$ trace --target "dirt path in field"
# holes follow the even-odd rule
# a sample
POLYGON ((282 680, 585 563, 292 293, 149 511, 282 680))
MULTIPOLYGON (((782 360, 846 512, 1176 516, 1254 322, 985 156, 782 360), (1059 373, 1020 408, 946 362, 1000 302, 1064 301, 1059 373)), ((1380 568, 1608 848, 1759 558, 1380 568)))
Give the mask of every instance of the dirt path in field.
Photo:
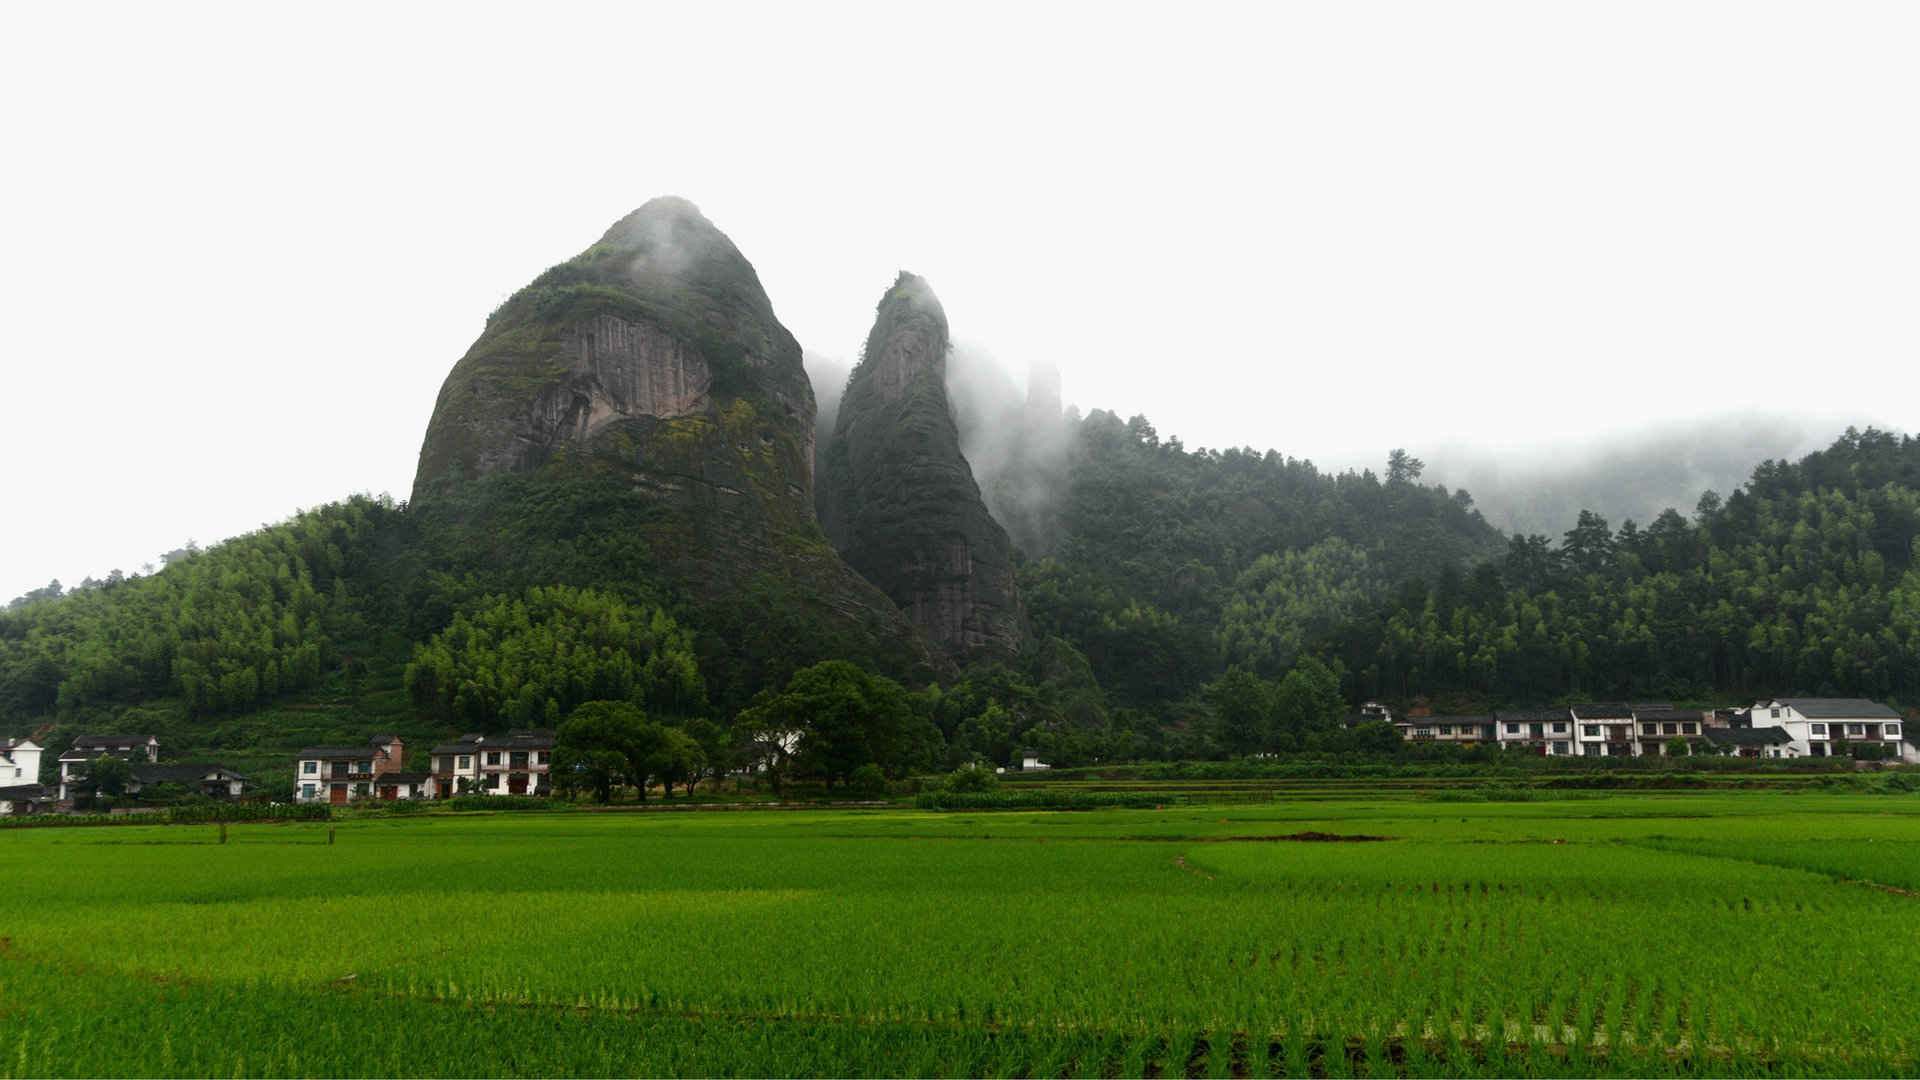
POLYGON ((1179 869, 1196 875, 1207 880, 1213 880, 1215 875, 1194 867, 1187 862, 1185 854, 1175 856, 1173 862, 1179 869))

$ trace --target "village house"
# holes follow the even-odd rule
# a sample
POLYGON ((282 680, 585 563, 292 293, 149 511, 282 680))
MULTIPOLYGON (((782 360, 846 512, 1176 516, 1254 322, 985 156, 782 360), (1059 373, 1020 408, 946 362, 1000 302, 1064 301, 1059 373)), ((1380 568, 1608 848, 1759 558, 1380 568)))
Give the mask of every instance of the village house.
POLYGON ((401 772, 404 745, 401 739, 393 735, 377 735, 360 747, 313 747, 301 750, 296 761, 296 801, 301 803, 324 802, 343 805, 353 799, 374 798, 374 782, 385 774, 401 772))
POLYGON ((1911 762, 1920 760, 1920 754, 1907 739, 1901 716, 1888 706, 1865 699, 1827 698, 1790 698, 1757 702, 1749 712, 1753 727, 1780 727, 1791 737, 1785 757, 1824 757, 1847 753, 1911 762))
POLYGON ((90 762, 103 756, 117 757, 137 765, 157 763, 159 754, 159 743, 156 736, 116 735, 84 735, 75 740, 71 748, 59 758, 60 772, 57 800, 69 806, 86 781, 87 766, 90 762))
POLYGON ((30 738, 10 737, 0 740, 0 787, 18 786, 39 783, 41 758, 44 749, 30 738))
POLYGON ((0 738, 0 815, 36 813, 47 800, 44 788, 39 781, 42 747, 29 738, 21 737, 0 738))
POLYGON ((1671 709, 1671 705, 1637 706, 1622 703, 1585 703, 1571 706, 1570 710, 1575 726, 1577 753, 1582 756, 1633 756, 1637 753, 1633 734, 1636 709, 1660 710, 1671 709))
POLYGON ((1019 753, 1021 771, 1050 770, 1051 765, 1041 761, 1037 751, 1032 749, 1022 749, 1019 753))
POLYGON ((1496 717, 1489 715, 1432 715, 1417 717, 1402 717, 1392 723, 1405 740, 1423 742, 1430 741, 1460 744, 1468 746, 1497 742, 1496 717))
POLYGON ((1785 729, 1777 726, 1758 727, 1734 727, 1709 729, 1706 733, 1707 741, 1718 753, 1749 758, 1785 758, 1799 756, 1791 752, 1792 737, 1785 729))
POLYGON ((250 777, 215 764, 147 764, 134 767, 126 789, 128 795, 137 795, 159 784, 173 783, 210 798, 223 801, 238 798, 252 790, 253 784, 250 777))
POLYGON ((1494 716, 1498 741, 1504 747, 1524 747, 1539 756, 1570 756, 1575 753, 1572 732, 1573 721, 1570 711, 1565 709, 1498 711, 1494 716))
POLYGON ((483 736, 479 744, 480 791, 489 794, 530 795, 547 796, 551 791, 550 776, 552 752, 555 743, 555 729, 512 729, 503 737, 483 736))
POLYGON ((384 801, 393 801, 432 798, 430 773, 419 773, 390 772, 382 775, 375 781, 375 798, 384 801))
POLYGON ((463 734, 456 741, 435 745, 430 750, 430 769, 426 797, 443 799, 477 790, 480 783, 479 768, 481 745, 485 737, 479 734, 463 734))
POLYGON ((1708 728, 1714 715, 1711 711, 1664 708, 1636 709, 1634 715, 1636 753, 1643 756, 1660 756, 1666 754, 1668 744, 1676 737, 1685 739, 1690 746, 1701 739, 1708 728))

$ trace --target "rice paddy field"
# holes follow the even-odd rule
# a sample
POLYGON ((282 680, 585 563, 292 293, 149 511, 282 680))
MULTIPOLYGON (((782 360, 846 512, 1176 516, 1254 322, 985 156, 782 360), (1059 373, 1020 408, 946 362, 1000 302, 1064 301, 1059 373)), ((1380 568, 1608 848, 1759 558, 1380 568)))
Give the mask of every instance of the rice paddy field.
POLYGON ((221 845, 217 825, 22 829, 0 834, 0 1076, 924 1075, 943 1076, 1920 1075, 1920 797, 1766 792, 1621 795, 1521 803, 1351 797, 1077 813, 869 811, 497 814, 234 825, 221 845))

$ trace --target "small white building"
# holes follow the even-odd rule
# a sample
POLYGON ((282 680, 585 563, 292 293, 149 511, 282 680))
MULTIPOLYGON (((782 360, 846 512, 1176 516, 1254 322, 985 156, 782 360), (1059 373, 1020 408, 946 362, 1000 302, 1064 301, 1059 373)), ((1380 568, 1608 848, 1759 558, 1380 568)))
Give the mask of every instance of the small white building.
POLYGON ((1826 757, 1843 753, 1839 746, 1883 748, 1888 759, 1909 762, 1920 761, 1920 753, 1908 739, 1901 716, 1890 707, 1867 699, 1818 698, 1770 699, 1753 705, 1750 715, 1753 728, 1782 727, 1791 739, 1786 757, 1826 757))
POLYGON ((1020 771, 1050 770, 1051 765, 1040 761, 1037 751, 1030 749, 1024 749, 1020 751, 1020 771))
POLYGON ((41 759, 44 748, 30 738, 20 737, 0 738, 0 787, 11 787, 39 783, 41 759))

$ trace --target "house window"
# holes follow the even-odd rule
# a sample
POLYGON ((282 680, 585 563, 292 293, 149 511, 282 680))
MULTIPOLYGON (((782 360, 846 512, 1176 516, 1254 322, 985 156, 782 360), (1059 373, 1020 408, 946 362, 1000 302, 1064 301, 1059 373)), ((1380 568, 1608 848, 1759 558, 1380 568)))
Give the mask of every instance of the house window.
POLYGON ((364 773, 370 771, 371 765, 371 761, 367 760, 357 760, 353 764, 354 771, 364 773))
POLYGON ((1827 734, 1827 726, 1823 723, 1813 723, 1811 726, 1811 734, 1814 736, 1825 737, 1827 734))
POLYGON ((303 783, 301 786, 301 796, 302 800, 311 800, 316 797, 317 785, 313 783, 303 783))
POLYGON ((1432 738, 1433 734, 1433 729, 1429 727, 1418 727, 1414 731, 1415 738, 1432 738))
POLYGON ((364 783, 357 783, 352 786, 352 793, 355 798, 363 798, 368 795, 369 785, 364 783))
POLYGON ((1890 739, 1898 739, 1900 736, 1900 726, 1897 724, 1887 724, 1883 726, 1883 731, 1886 737, 1890 739))
POLYGON ((500 751, 490 751, 485 754, 486 760, 487 766, 496 766, 500 764, 500 751))
POLYGON ((1600 733, 1600 726, 1595 724, 1582 725, 1582 735, 1585 737, 1599 737, 1600 733))
POLYGON ((537 753, 537 764, 546 765, 550 763, 550 753, 547 751, 541 751, 537 753))
POLYGON ((302 762, 302 771, 303 775, 317 775, 319 762, 310 760, 302 762))
POLYGON ((1567 732, 1569 725, 1565 722, 1555 722, 1552 727, 1554 734, 1563 734, 1567 732))
POLYGON ((1678 724, 1671 722, 1663 723, 1663 734, 1670 735, 1678 734, 1678 724))
POLYGON ((1652 723, 1642 723, 1642 734, 1649 736, 1656 734, 1656 725, 1652 723))
POLYGON ((1453 733, 1451 725, 1441 725, 1438 730, 1440 735, 1450 735, 1453 733))
POLYGON ((497 790, 500 785, 500 774, 496 773, 486 775, 486 787, 491 790, 497 790))
POLYGON ((1552 744, 1554 753, 1558 755, 1565 755, 1569 753, 1569 744, 1563 741, 1557 741, 1552 744))
POLYGON ((528 763, 528 756, 527 752, 522 751, 510 752, 510 767, 517 769, 525 769, 528 763))
POLYGON ((1847 724, 1847 735, 1854 736, 1864 735, 1864 724, 1847 724))
POLYGON ((1770 708, 1770 718, 1776 719, 1780 717, 1781 711, 1778 707, 1770 708))
POLYGON ((471 768, 472 761, 471 756, 467 756, 463 755, 458 757, 457 768, 460 770, 467 770, 471 768))
POLYGON ((1518 735, 1520 730, 1520 725, 1516 723, 1508 723, 1506 726, 1506 733, 1509 735, 1518 735))

